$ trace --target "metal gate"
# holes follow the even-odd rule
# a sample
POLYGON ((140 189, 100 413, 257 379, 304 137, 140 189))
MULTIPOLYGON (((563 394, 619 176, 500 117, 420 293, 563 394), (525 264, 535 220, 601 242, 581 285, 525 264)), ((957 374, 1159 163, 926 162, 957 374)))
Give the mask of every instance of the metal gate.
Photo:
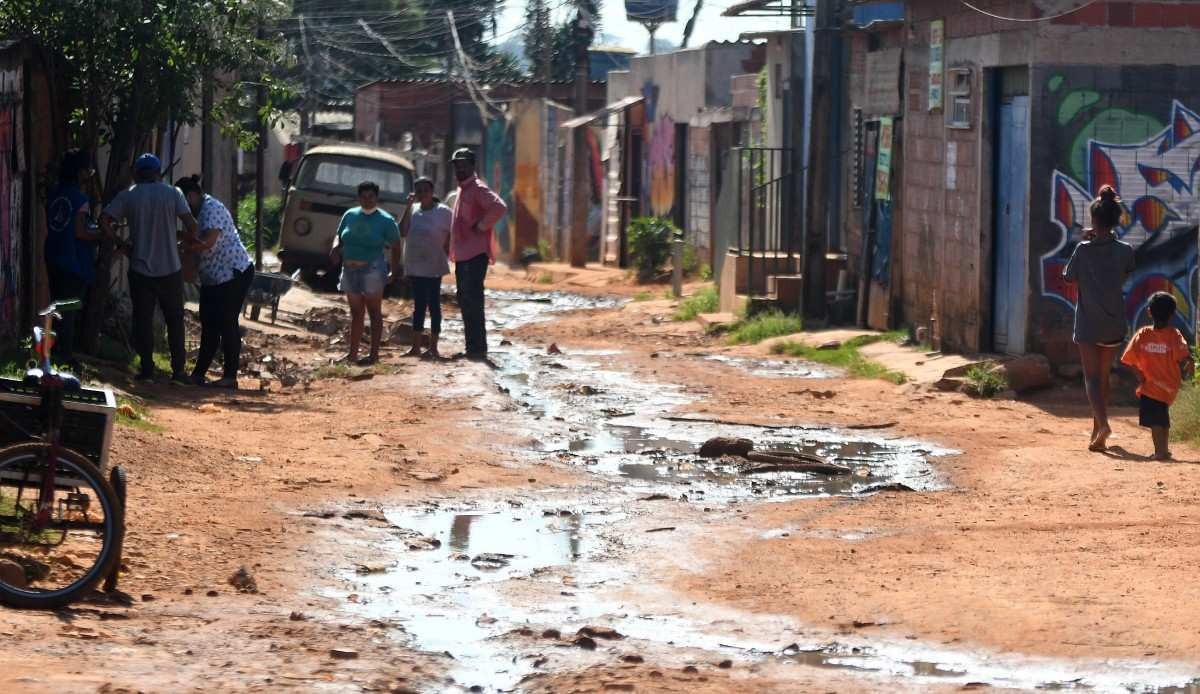
POLYGON ((748 270, 746 292, 751 298, 767 296, 767 276, 780 274, 780 268, 796 268, 802 256, 801 226, 795 218, 801 207, 795 197, 794 174, 792 170, 792 150, 787 148, 737 147, 730 150, 735 163, 735 181, 731 182, 736 187, 738 203, 737 228, 735 247, 736 255, 746 258, 745 264, 748 270))

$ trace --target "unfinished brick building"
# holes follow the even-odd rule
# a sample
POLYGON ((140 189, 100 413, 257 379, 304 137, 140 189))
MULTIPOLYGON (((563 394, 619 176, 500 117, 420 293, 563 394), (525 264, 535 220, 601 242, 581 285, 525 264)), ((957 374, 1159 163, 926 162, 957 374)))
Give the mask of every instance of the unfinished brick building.
POLYGON ((1175 323, 1190 336, 1195 336, 1200 159, 1200 34, 1200 3, 1060 0, 906 0, 902 21, 864 27, 850 42, 850 127, 845 148, 857 154, 846 163, 848 251, 878 285, 871 304, 892 325, 928 326, 938 347, 969 352, 1041 352, 1057 363, 1076 359, 1070 335, 1075 289, 1060 280, 1062 268, 1089 222, 1086 206, 1102 184, 1114 184, 1126 202, 1126 223, 1118 233, 1137 249, 1138 270, 1126 285, 1128 320, 1136 325, 1149 294, 1162 289, 1176 294, 1181 309, 1175 323), (893 232, 882 246, 880 234, 863 235, 864 212, 875 204, 874 187, 866 183, 870 151, 871 122, 891 117, 895 128, 889 187, 893 232), (899 110, 888 114, 888 77, 898 77, 899 110), (881 252, 888 261, 882 284, 874 270, 881 252))

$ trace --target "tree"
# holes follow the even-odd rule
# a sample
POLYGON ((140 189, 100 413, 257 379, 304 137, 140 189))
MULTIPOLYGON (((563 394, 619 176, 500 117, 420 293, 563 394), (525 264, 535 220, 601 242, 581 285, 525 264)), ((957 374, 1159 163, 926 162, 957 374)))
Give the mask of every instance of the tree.
POLYGON ((530 72, 533 77, 540 80, 548 80, 553 73, 556 32, 552 22, 551 12, 545 0, 529 0, 526 6, 525 17, 525 28, 523 32, 525 55, 530 64, 530 72))
POLYGON ((568 80, 574 79, 579 56, 591 46, 600 29, 601 5, 600 0, 573 0, 576 10, 575 15, 557 27, 554 40, 554 66, 553 79, 568 80))
MULTIPOLYGON (((101 202, 106 202, 128 183, 133 156, 140 150, 159 148, 149 135, 163 132, 167 122, 194 123, 199 119, 200 84, 204 75, 220 75, 229 98, 210 114, 227 134, 237 136, 244 146, 254 144, 254 135, 244 130, 236 100, 249 84, 266 83, 277 97, 285 90, 268 74, 269 67, 280 59, 278 36, 258 32, 283 9, 273 0, 7 0, 0 3, 0 36, 26 38, 38 46, 58 73, 59 98, 68 105, 73 142, 94 153, 106 145, 109 152, 108 167, 100 180, 101 202)), ((93 290, 83 333, 87 350, 94 350, 107 303, 109 283, 97 282, 93 290)), ((111 244, 102 245, 97 276, 108 278, 112 252, 111 244)), ((268 118, 270 105, 256 116, 268 118)))
POLYGON ((492 48, 487 41, 489 30, 493 31, 501 0, 345 0, 334 5, 327 0, 294 0, 291 16, 281 22, 296 64, 279 75, 301 86, 301 93, 296 106, 303 114, 324 104, 352 100, 358 86, 380 79, 401 79, 434 74, 445 75, 456 61, 447 19, 447 10, 454 12, 456 28, 468 56, 491 72, 505 76, 514 76, 520 72, 514 61, 492 48))
POLYGON ((683 32, 680 48, 687 48, 691 37, 700 14, 703 8, 703 0, 696 0, 691 16, 686 23, 683 32))

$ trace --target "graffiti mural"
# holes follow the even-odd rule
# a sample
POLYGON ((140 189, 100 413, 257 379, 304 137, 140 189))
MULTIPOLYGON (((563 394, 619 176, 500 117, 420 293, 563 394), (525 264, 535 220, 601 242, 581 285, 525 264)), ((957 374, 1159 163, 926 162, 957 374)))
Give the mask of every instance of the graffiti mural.
MULTIPOLYGON (((513 190, 515 175, 514 133, 508 122, 503 117, 489 121, 486 133, 485 166, 485 178, 492 189, 503 199, 510 210, 514 209, 513 190)), ((509 214, 496 224, 494 231, 497 242, 501 251, 506 254, 513 253, 512 232, 509 226, 509 214)))
POLYGON ((18 111, 15 106, 4 104, 4 94, 0 94, 0 337, 14 337, 17 333, 20 310, 22 254, 20 229, 21 185, 11 165, 17 160, 13 152, 18 111))
MULTIPOLYGON (((1125 286, 1127 319, 1132 327, 1144 319, 1144 309, 1150 295, 1160 290, 1174 294, 1180 307, 1175 323, 1190 336, 1195 335, 1198 224, 1200 211, 1200 114, 1173 100, 1165 123, 1150 116, 1112 107, 1097 114, 1079 132, 1062 167, 1070 171, 1054 170, 1050 184, 1050 219, 1061 233, 1059 245, 1042 257, 1042 294, 1073 309, 1077 300, 1076 287, 1061 280, 1062 271, 1090 222, 1089 205, 1103 185, 1112 185, 1122 198, 1125 211, 1118 237, 1135 247, 1137 269, 1125 286)), ((1065 95, 1060 101, 1058 116, 1060 127, 1075 119, 1080 111, 1100 102, 1100 94, 1078 89, 1065 95)), ((1060 77, 1050 81, 1052 91, 1061 83, 1060 77)))
POLYGON ((648 81, 643 87, 646 109, 648 156, 645 179, 647 188, 646 197, 650 202, 650 212, 657 216, 670 217, 675 205, 676 185, 675 137, 676 133, 675 122, 668 114, 658 114, 658 96, 659 88, 648 81))

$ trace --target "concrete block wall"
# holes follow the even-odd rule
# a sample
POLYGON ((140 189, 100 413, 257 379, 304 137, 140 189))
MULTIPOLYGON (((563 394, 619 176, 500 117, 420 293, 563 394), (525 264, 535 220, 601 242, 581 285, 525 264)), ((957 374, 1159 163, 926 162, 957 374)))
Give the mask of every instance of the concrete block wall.
POLYGON ((1038 65, 1032 72, 1031 140, 1044 145, 1032 147, 1030 202, 1031 347, 1059 363, 1077 360, 1071 334, 1075 297, 1073 288, 1058 281, 1063 266, 1079 239, 1081 227, 1089 225, 1087 205, 1102 184, 1115 185, 1129 213, 1122 239, 1135 247, 1137 268, 1126 286, 1126 317, 1132 329, 1145 322, 1145 301, 1154 290, 1172 292, 1181 308, 1175 325, 1192 338, 1196 332, 1198 222, 1200 218, 1200 192, 1191 185, 1193 172, 1200 166, 1200 99, 1194 87, 1200 83, 1200 66, 1156 65, 1038 65))

